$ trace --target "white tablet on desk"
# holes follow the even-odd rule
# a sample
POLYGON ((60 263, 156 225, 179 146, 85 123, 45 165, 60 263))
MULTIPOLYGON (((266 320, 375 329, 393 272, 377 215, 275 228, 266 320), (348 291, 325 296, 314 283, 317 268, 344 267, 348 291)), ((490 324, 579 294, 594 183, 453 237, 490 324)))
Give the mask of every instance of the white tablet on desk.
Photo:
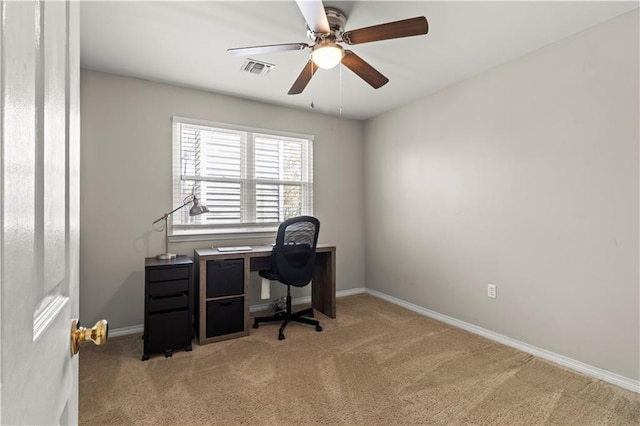
POLYGON ((228 246, 226 247, 217 247, 216 249, 220 252, 235 252, 246 251, 250 251, 253 249, 249 246, 228 246))

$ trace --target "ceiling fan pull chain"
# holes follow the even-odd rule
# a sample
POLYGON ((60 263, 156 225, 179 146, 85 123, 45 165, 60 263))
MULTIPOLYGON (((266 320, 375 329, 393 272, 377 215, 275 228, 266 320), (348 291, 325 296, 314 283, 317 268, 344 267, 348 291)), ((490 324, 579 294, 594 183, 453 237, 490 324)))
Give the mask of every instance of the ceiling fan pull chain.
POLYGON ((339 70, 339 115, 342 116, 343 107, 342 100, 342 66, 340 63, 339 70))
MULTIPOLYGON (((314 68, 314 64, 311 58, 311 55, 309 55, 310 67, 310 75, 309 80, 313 77, 314 71, 313 66, 314 68)), ((314 109, 315 107, 313 99, 313 95, 312 93, 312 98, 310 106, 311 109, 314 109)), ((315 90, 312 91, 315 92, 315 90)))

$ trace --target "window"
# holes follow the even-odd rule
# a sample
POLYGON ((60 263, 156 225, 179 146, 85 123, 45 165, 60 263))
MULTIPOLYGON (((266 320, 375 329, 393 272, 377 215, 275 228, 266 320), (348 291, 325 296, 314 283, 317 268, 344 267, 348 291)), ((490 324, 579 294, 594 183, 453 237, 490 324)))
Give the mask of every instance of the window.
POLYGON ((290 217, 313 214, 312 136, 241 127, 174 117, 173 193, 174 205, 180 205, 192 192, 211 212, 197 216, 189 216, 189 208, 181 209, 172 216, 172 235, 193 236, 222 234, 239 236, 264 232, 274 232, 280 222, 290 217))

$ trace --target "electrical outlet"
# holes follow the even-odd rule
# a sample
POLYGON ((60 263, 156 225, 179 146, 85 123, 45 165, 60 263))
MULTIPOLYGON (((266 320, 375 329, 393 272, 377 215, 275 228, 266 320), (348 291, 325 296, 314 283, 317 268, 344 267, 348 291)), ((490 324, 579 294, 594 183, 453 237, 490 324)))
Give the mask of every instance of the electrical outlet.
POLYGON ((497 298, 497 286, 493 284, 488 284, 487 287, 487 294, 489 298, 497 298))

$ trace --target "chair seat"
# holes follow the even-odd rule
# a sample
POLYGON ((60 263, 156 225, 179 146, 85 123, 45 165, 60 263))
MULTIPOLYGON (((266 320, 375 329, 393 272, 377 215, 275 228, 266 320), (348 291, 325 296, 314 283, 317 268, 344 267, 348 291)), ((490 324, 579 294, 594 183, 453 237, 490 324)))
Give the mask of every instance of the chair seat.
POLYGON ((264 278, 271 280, 278 281, 280 280, 280 275, 270 270, 259 270, 259 275, 264 278))

